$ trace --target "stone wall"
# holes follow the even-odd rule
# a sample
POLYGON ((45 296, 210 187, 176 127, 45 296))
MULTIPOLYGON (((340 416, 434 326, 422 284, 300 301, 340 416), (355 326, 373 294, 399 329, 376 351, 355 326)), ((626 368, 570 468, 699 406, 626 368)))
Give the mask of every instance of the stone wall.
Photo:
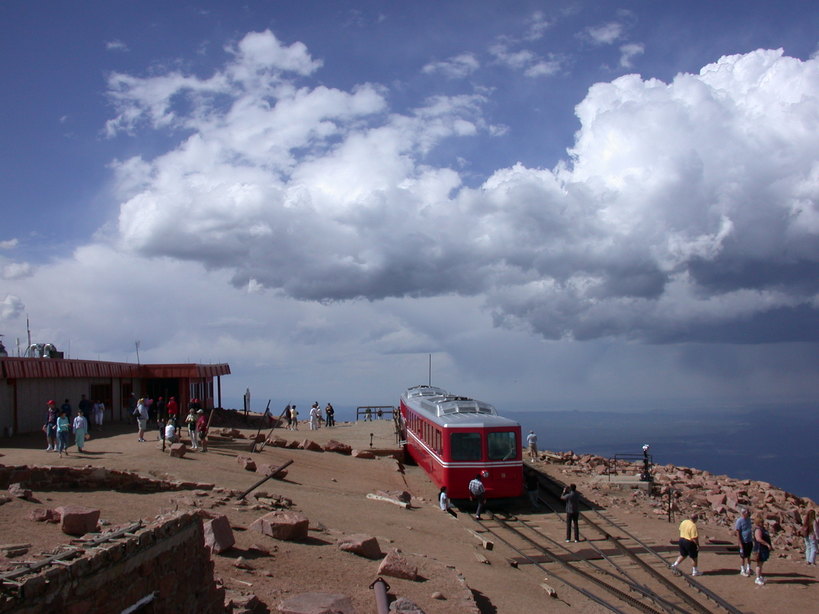
POLYGON ((187 512, 160 519, 134 534, 125 536, 86 550, 79 556, 60 564, 46 567, 35 574, 18 579, 20 588, 0 594, 0 614, 39 614, 43 612, 60 612, 64 614, 107 614, 124 612, 141 602, 145 603, 144 609, 135 608, 131 610, 156 614, 177 614, 181 612, 195 612, 199 614, 224 613, 224 589, 215 584, 213 563, 204 544, 202 520, 199 516, 187 512))
POLYGON ((152 479, 132 472, 113 470, 88 466, 79 468, 64 466, 12 466, 0 465, 0 489, 7 489, 10 484, 19 483, 28 488, 49 490, 87 489, 91 490, 106 489, 133 492, 154 492, 191 489, 210 490, 214 488, 213 484, 152 479))

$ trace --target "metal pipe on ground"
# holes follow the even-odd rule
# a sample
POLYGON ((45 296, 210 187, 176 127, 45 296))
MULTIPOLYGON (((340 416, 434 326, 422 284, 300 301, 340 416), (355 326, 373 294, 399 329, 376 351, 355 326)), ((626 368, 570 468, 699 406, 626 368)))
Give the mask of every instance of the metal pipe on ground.
POLYGON ((388 584, 380 576, 370 585, 370 589, 373 589, 375 593, 376 604, 377 610, 377 614, 389 614, 388 592, 390 588, 388 584))

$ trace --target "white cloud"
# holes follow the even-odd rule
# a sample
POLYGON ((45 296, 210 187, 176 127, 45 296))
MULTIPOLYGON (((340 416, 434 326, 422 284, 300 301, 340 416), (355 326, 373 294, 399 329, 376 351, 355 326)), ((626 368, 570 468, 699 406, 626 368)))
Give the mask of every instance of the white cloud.
POLYGON ((620 59, 620 66, 626 68, 632 68, 633 66, 632 60, 639 55, 644 54, 644 45, 640 43, 630 43, 621 46, 620 49, 621 54, 620 59))
POLYGON ((527 49, 513 51, 504 43, 497 43, 488 48, 497 63, 516 71, 522 72, 526 77, 536 77, 549 76, 558 72, 562 64, 561 60, 557 55, 551 54, 547 60, 527 49))
POLYGON ((0 321, 8 321, 16 318, 25 311, 25 306, 21 299, 14 295, 6 295, 0 303, 0 321))
POLYGON ((616 22, 611 22, 595 26, 591 26, 585 29, 582 34, 583 38, 597 45, 607 45, 612 44, 618 40, 623 36, 624 28, 623 24, 616 22))
POLYGON ((0 268, 0 277, 7 280, 12 279, 19 279, 30 275, 34 268, 28 263, 11 262, 11 263, 2 264, 0 268))
POLYGON ((426 74, 440 74, 451 79, 461 79, 466 77, 475 72, 480 67, 480 63, 473 53, 462 53, 443 61, 431 62, 426 65, 422 68, 422 72, 426 74))
MULTIPOLYGON (((231 82, 228 105, 198 108, 173 119, 193 132, 180 146, 152 160, 133 160, 116 166, 124 197, 119 223, 122 243, 141 253, 189 260, 231 272, 234 285, 250 291, 265 287, 301 300, 326 301, 448 295, 484 296, 500 325, 530 327, 545 337, 589 339, 614 335, 662 342, 689 339, 753 340, 754 335, 798 338, 794 314, 813 316, 819 255, 817 220, 819 146, 809 126, 817 122, 817 60, 801 62, 772 50, 722 58, 696 75, 680 74, 669 84, 632 75, 594 86, 577 108, 580 126, 570 160, 553 171, 516 166, 498 170, 478 188, 466 188, 456 170, 429 166, 424 158, 445 140, 492 131, 482 114, 481 97, 437 97, 410 114, 389 114, 380 88, 366 85, 347 92, 320 87, 299 87, 279 73, 274 88, 259 88, 252 78, 231 82)), ((158 77, 141 81, 146 90, 162 89, 165 102, 188 89, 190 76, 158 77)), ((122 90, 119 109, 148 108, 139 88, 122 90)), ((221 74, 234 74, 248 60, 239 52, 221 74)), ((269 62, 272 39, 251 46, 269 62)), ((508 61, 522 68, 533 60, 523 52, 508 61)), ((136 126, 119 115, 113 122, 136 126)))
POLYGON ((19 240, 16 238, 0 241, 0 249, 8 250, 13 249, 18 246, 19 240))
POLYGON ((106 42, 106 49, 110 51, 126 52, 130 50, 127 45, 123 42, 119 40, 115 39, 110 41, 106 42))

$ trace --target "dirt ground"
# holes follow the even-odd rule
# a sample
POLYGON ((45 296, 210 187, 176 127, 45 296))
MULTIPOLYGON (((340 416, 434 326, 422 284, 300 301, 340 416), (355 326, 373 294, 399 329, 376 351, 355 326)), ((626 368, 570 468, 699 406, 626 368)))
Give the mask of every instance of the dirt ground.
MULTIPOLYGON (((245 490, 260 479, 259 474, 244 470, 235 457, 252 456, 256 462, 277 466, 292 460, 286 479, 268 481, 253 493, 285 498, 310 519, 309 539, 299 543, 278 541, 245 529, 266 511, 250 496, 247 504, 219 492, 188 491, 141 494, 104 491, 34 491, 35 502, 16 499, 0 506, 0 544, 31 543, 30 554, 49 551, 71 539, 60 532, 58 525, 26 520, 31 509, 76 503, 101 509, 101 522, 111 526, 154 517, 169 510, 197 508, 228 516, 234 529, 236 548, 214 557, 216 573, 227 589, 256 594, 274 612, 282 599, 307 591, 337 592, 351 597, 358 612, 376 612, 372 585, 380 563, 340 551, 335 542, 341 535, 363 533, 375 536, 384 552, 397 547, 419 565, 421 582, 387 578, 391 597, 407 597, 429 614, 462 614, 464 594, 472 596, 483 614, 529 611, 600 613, 604 609, 554 579, 548 580, 559 596, 551 599, 540 585, 548 575, 534 565, 509 566, 507 559, 518 556, 500 543, 491 551, 484 550, 471 532, 480 528, 466 511, 453 518, 436 508, 436 489, 419 468, 405 465, 402 472, 391 459, 364 460, 341 455, 267 446, 262 452, 251 454, 249 440, 214 438, 207 453, 192 452, 178 460, 161 451, 152 431, 147 442, 138 443, 134 427, 116 424, 93 434, 82 455, 73 446, 68 457, 46 452, 42 435, 25 435, 2 440, 0 463, 7 465, 88 465, 136 471, 146 476, 207 482, 226 489, 245 490), (377 491, 408 491, 414 496, 411 510, 366 497, 377 491)), ((806 565, 800 552, 776 553, 765 569, 769 584, 759 587, 738 574, 738 556, 705 552, 700 559, 703 584, 744 612, 813 612, 819 600, 817 569, 806 565)), ((345 422, 332 429, 293 432, 276 429, 276 434, 290 440, 311 439, 321 444, 332 438, 359 448, 388 448, 396 446, 389 421, 353 424, 345 422)), ((605 507, 606 514, 673 559, 671 541, 677 538, 675 527, 646 509, 617 504, 605 507)), ((537 462, 537 468, 562 482, 575 481, 582 493, 594 501, 589 476, 580 475, 562 466, 537 462)), ((530 513, 522 502, 509 508, 559 537, 563 534, 562 520, 551 513, 530 513)), ((700 526, 702 541, 733 539, 725 528, 700 526)), ((570 549, 582 552, 586 545, 566 544, 570 549)), ((257 429, 239 429, 250 437, 257 429)))

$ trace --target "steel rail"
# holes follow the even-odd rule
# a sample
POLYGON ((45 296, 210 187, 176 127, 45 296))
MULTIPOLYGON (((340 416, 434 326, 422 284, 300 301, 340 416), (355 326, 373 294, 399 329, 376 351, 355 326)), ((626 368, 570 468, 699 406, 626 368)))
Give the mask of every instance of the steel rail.
MULTIPOLYGON (((589 540, 588 544, 600 556, 617 570, 618 575, 587 559, 583 561, 595 570, 625 584, 628 588, 645 596, 653 601, 660 607, 670 613, 675 612, 682 614, 692 614, 688 611, 661 596, 653 589, 639 582, 633 577, 615 561, 589 540)), ((526 521, 518 518, 518 522, 538 536, 569 553, 574 554, 573 552, 526 521)), ((653 574, 648 574, 653 578, 653 574)))
MULTIPOLYGON (((640 610, 649 614, 661 614, 661 612, 602 580, 590 573, 575 567, 560 558, 542 545, 529 538, 520 531, 512 527, 505 521, 495 517, 495 521, 508 531, 515 534, 546 556, 553 562, 557 563, 567 570, 604 589, 622 601, 640 610)), ((497 532, 484 525, 493 535, 500 537, 497 532)))
POLYGON ((488 527, 484 524, 481 525, 499 540, 512 550, 516 552, 522 557, 526 559, 532 564, 545 573, 605 608, 618 614, 626 614, 625 612, 600 597, 564 578, 543 566, 521 550, 512 544, 497 532, 488 527))
MULTIPOLYGON (((710 589, 706 587, 700 582, 687 575, 680 574, 685 581, 693 588, 701 593, 707 598, 731 614, 744 614, 738 609, 710 589)), ((647 552, 653 555, 663 562, 664 565, 669 566, 665 558, 654 549, 640 541, 637 537, 621 527, 617 528, 631 539, 638 543, 647 552)), ((613 521, 597 510, 591 510, 607 522, 613 526, 617 526, 613 521)), ((662 577, 656 570, 658 577, 662 577)))

